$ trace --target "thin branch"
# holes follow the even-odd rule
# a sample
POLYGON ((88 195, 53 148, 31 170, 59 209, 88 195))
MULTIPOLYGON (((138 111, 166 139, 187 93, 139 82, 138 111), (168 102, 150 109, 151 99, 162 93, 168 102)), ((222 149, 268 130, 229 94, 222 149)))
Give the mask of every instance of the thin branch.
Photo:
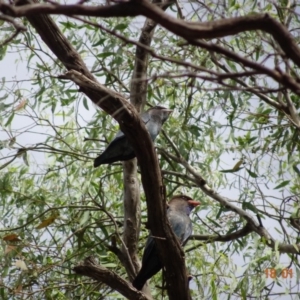
MULTIPOLYGON (((254 86, 252 87, 250 86, 242 80, 235 78, 234 80, 244 87, 249 88, 251 92, 257 96, 262 100, 271 106, 272 106, 278 110, 283 112, 286 113, 288 112, 287 106, 282 103, 277 102, 275 101, 271 98, 267 96, 256 90, 254 86)), ((228 68, 220 63, 213 53, 212 54, 211 59, 216 65, 226 72, 229 72, 228 68)))
POLYGON ((2 47, 7 44, 9 44, 17 35, 18 37, 18 34, 22 31, 18 29, 15 31, 15 32, 1 43, 0 42, 0 47, 2 47))
MULTIPOLYGON (((300 86, 298 82, 293 78, 286 73, 284 73, 278 68, 275 70, 270 69, 260 64, 250 60, 225 48, 213 43, 208 43, 198 40, 189 40, 189 44, 196 45, 194 46, 199 46, 207 50, 222 54, 229 58, 233 59, 234 61, 239 62, 245 66, 253 69, 269 76, 279 83, 286 87, 290 88, 294 93, 300 95, 300 86)), ((287 109, 280 105, 278 109, 287 109)))
MULTIPOLYGON (((17 31, 21 32, 22 31, 27 31, 27 29, 24 25, 17 23, 13 17, 8 16, 4 14, 1 14, 0 16, 0 20, 2 20, 10 23, 15 27, 17 31)), ((0 5, 1 7, 1 2, 0 5)))
POLYGON ((290 94, 288 92, 284 92, 288 108, 290 113, 289 116, 290 121, 299 129, 300 129, 300 120, 299 115, 290 97, 290 94))
POLYGON ((253 232, 250 225, 248 224, 246 224, 243 228, 229 234, 225 235, 194 235, 190 236, 189 240, 205 241, 203 242, 206 243, 211 243, 216 241, 221 242, 226 242, 238 239, 239 238, 243 237, 253 232))

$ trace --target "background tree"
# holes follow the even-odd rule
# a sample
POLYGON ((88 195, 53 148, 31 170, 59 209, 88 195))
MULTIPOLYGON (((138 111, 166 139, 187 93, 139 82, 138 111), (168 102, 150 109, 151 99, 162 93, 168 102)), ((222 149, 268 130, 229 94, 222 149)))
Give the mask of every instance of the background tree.
POLYGON ((152 299, 164 298, 175 299, 273 299, 284 295, 285 299, 297 299, 299 275, 299 139, 300 51, 298 46, 299 34, 299 9, 297 2, 283 1, 208 1, 167 2, 157 1, 80 2, 74 5, 49 1, 22 1, 0 1, 1 47, 1 162, 1 279, 0 294, 3 299, 152 299), (185 193, 202 202, 194 215, 194 235, 185 248, 185 258, 166 221, 165 199, 176 193, 185 193), (140 294, 130 284, 140 266, 139 262, 148 232, 146 226, 158 237, 157 242, 165 268, 165 289, 161 274, 156 275, 140 294), (93 158, 104 149, 118 129, 117 121, 136 151, 139 167, 136 160, 93 169, 93 158), (160 104, 175 110, 155 143, 155 150, 136 112, 156 104, 160 104), (194 276, 188 289, 187 271, 194 276), (97 110, 91 101, 102 109, 97 110))

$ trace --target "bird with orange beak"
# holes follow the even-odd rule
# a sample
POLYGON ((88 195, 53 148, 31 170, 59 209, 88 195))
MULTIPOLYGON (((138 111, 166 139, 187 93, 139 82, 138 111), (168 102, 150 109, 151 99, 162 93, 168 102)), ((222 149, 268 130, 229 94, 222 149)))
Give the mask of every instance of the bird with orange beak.
MULTIPOLYGON (((171 227, 178 239, 183 247, 192 233, 192 224, 191 220, 189 216, 191 212, 196 206, 200 205, 200 202, 194 200, 188 196, 184 195, 177 195, 172 197, 168 203, 167 216, 170 223, 171 227)), ((149 279, 161 270, 163 266, 160 260, 154 238, 150 235, 147 240, 142 260, 142 267, 132 284, 136 289, 141 290, 148 279, 149 279)))

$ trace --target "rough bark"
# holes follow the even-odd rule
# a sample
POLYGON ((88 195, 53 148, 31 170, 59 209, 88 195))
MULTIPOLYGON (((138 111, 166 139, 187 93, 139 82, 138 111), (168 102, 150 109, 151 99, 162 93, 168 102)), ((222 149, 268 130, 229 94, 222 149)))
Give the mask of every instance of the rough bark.
MULTIPOLYGON (((139 260, 137 254, 137 250, 140 227, 140 198, 138 185, 135 185, 136 189, 134 189, 134 182, 137 182, 137 170, 136 165, 137 161, 133 159, 133 162, 124 162, 124 186, 125 184, 125 177, 133 181, 134 181, 125 188, 124 204, 125 222, 128 220, 129 224, 125 224, 124 239, 125 243, 129 245, 129 252, 132 258, 132 260, 137 272, 139 271, 140 267, 139 260)), ((136 46, 134 69, 131 80, 130 91, 130 102, 136 107, 137 111, 142 112, 146 103, 147 96, 148 81, 146 80, 148 67, 149 53, 146 48, 150 46, 157 23, 150 19, 146 19, 139 38, 139 45, 136 46), (142 48, 140 45, 147 46, 142 48)), ((147 283, 141 290, 150 297, 151 295, 151 291, 147 283)), ((163 4, 162 0, 152 1, 157 4, 163 4)), ((170 4, 170 3, 164 7, 166 9, 170 4)))
MULTIPOLYGON (((131 259, 132 263, 134 267, 134 273, 130 274, 127 270, 127 274, 129 275, 129 280, 132 281, 136 274, 139 269, 140 262, 137 254, 138 246, 138 241, 140 226, 140 191, 139 182, 137 176, 137 163, 136 159, 134 159, 123 163, 123 171, 124 193, 124 228, 123 239, 126 246, 131 259)), ((122 251, 125 251, 124 246, 122 251)))

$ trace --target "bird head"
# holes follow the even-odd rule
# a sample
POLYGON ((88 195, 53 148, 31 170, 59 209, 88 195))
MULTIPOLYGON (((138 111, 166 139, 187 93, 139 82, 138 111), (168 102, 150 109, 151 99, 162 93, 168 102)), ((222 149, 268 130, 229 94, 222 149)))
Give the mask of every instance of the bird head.
POLYGON ((155 106, 148 110, 148 112, 152 115, 158 116, 161 120, 162 124, 165 122, 173 111, 173 110, 160 106, 155 106))
POLYGON ((189 215, 192 210, 197 206, 201 204, 201 203, 195 200, 188 196, 184 195, 176 195, 172 197, 168 204, 169 207, 180 210, 185 210, 188 215, 189 215))

